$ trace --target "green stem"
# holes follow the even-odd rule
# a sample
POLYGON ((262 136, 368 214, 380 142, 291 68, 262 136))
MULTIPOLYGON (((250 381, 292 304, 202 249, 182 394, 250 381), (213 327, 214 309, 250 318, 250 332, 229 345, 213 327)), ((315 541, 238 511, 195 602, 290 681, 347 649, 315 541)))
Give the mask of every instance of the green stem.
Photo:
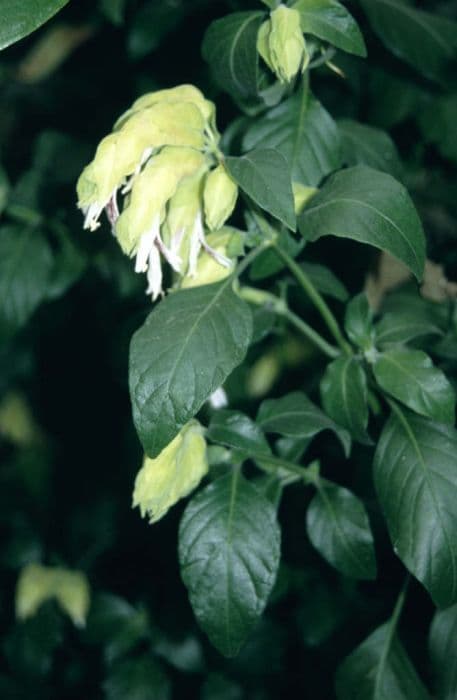
POLYGON ((234 272, 234 276, 237 278, 241 276, 241 275, 250 264, 254 261, 257 256, 273 244, 270 240, 266 240, 258 246, 250 251, 243 259, 238 265, 234 272))
POLYGON ((288 307, 285 301, 271 293, 245 286, 239 289, 240 296, 249 302, 261 306, 267 305, 273 312, 287 320, 309 340, 325 354, 329 357, 333 359, 339 356, 340 352, 337 348, 327 342, 324 338, 292 311, 288 307))
POLYGON ((331 333, 339 346, 346 355, 351 355, 352 351, 350 345, 344 338, 342 334, 338 323, 334 315, 323 298, 314 286, 308 276, 296 262, 292 257, 291 257, 273 241, 272 246, 277 254, 291 271, 307 295, 321 315, 331 333))

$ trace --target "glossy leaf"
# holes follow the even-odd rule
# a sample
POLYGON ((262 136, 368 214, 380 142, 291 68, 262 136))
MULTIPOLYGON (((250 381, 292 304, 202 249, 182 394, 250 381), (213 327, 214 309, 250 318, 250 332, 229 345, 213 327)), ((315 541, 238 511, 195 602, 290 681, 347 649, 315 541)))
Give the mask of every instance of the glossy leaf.
POLYGON ((328 562, 342 573, 347 576, 359 579, 374 579, 376 575, 376 563, 374 551, 374 544, 369 522, 363 503, 349 490, 329 482, 317 481, 318 491, 309 505, 306 516, 306 527, 308 536, 313 545, 328 562))
POLYGON ((106 700, 150 700, 171 700, 171 686, 163 670, 150 654, 145 655, 124 661, 114 667, 103 685, 105 693, 106 700))
POLYGON ((454 700, 457 696, 457 604, 447 609, 435 612, 432 622, 429 637, 429 650, 434 680, 433 684, 437 700, 454 700))
POLYGON ((362 34, 355 20, 345 7, 336 0, 299 0, 291 6, 300 12, 302 30, 306 33, 312 34, 342 50, 362 57, 366 56, 366 49, 362 34))
POLYGON ((457 475, 455 467, 455 457, 457 449, 457 432, 450 426, 437 423, 398 408, 384 427, 374 458, 374 480, 379 500, 386 519, 394 550, 409 570, 424 584, 437 606, 447 606, 457 602, 457 513, 455 506, 457 495, 457 475))
POLYGON ((290 175, 290 168, 286 159, 279 151, 272 148, 260 148, 252 151, 241 157, 229 157, 225 159, 226 166, 231 175, 243 191, 260 207, 282 222, 290 229, 295 231, 296 225, 293 196, 290 175))
POLYGON ((398 639, 392 626, 392 621, 379 627, 364 640, 343 662, 337 671, 336 682, 336 693, 338 700, 397 700, 430 700, 429 696, 401 643, 398 639))
POLYGON ((280 553, 280 533, 273 505, 242 477, 237 469, 214 482, 193 498, 184 512, 179 531, 179 556, 182 578, 187 588, 195 616, 214 646, 225 656, 235 656, 263 611, 276 578, 280 553))
POLYGON ((0 29, 0 48, 1 50, 28 35, 46 22, 69 2, 66 0, 23 0, 19 2, 8 0, 0 0, 0 16, 1 20, 0 29))
POLYGON ((244 135, 243 148, 249 150, 257 147, 277 149, 286 159, 289 164, 293 180, 309 186, 315 186, 327 175, 341 166, 340 136, 336 125, 332 118, 322 105, 313 97, 301 90, 277 107, 269 111, 263 118, 257 119, 244 135))
POLYGON ((143 325, 133 336, 130 351, 130 388, 134 421, 141 441, 148 456, 155 457, 172 440, 179 431, 198 411, 203 403, 225 380, 230 373, 243 359, 248 348, 252 332, 252 319, 249 307, 232 291, 232 280, 229 278, 220 283, 177 292, 168 296, 156 306, 143 325))
POLYGON ((221 87, 236 97, 246 98, 258 95, 258 55, 256 46, 258 30, 264 16, 264 12, 235 12, 215 21, 209 27, 205 35, 202 48, 203 56, 210 66, 216 80, 221 87))
POLYGON ((373 371, 377 382, 382 389, 417 413, 427 416, 440 422, 453 424, 455 419, 455 394, 452 387, 441 370, 433 366, 430 357, 421 351, 404 348, 393 348, 380 354, 373 366, 373 371))
POLYGON ((299 228, 306 240, 314 241, 323 236, 330 235, 367 243, 390 253, 402 262, 420 279, 423 273, 425 257, 425 240, 422 226, 414 206, 405 188, 389 175, 364 166, 356 166, 337 173, 328 179, 318 194, 314 196, 299 218, 299 228))
POLYGON ((346 307, 344 324, 347 335, 354 344, 363 349, 367 349, 372 345, 374 336, 372 321, 373 314, 368 302, 368 299, 365 293, 361 293, 352 298, 346 307))
POLYGON ((441 80, 455 62, 457 42, 457 24, 445 18, 417 9, 405 0, 359 0, 374 30, 388 49, 397 56, 411 65, 421 73, 431 78, 441 80))
POLYGON ((343 284, 330 269, 322 265, 314 263, 305 262, 300 265, 318 291, 323 294, 343 302, 347 300, 349 296, 349 293, 343 284))
POLYGON ((366 376, 362 367, 356 360, 350 357, 340 357, 328 365, 321 382, 321 396, 324 409, 332 419, 348 430, 355 439, 369 445, 370 440, 366 432, 368 421, 367 390, 366 376))
POLYGON ((396 146, 388 134, 383 130, 347 119, 337 121, 341 137, 343 160, 348 166, 365 165, 377 170, 386 172, 397 178, 401 175, 402 168, 396 146))
POLYGON ((302 392, 294 392, 277 399, 268 399, 261 404, 257 416, 256 421, 264 431, 279 434, 286 437, 305 439, 309 439, 324 430, 330 430, 334 432, 341 442, 346 455, 349 453, 351 441, 349 433, 338 425, 326 415, 302 392))
POLYGON ((396 312, 392 311, 385 314, 375 326, 376 336, 376 343, 381 346, 393 343, 406 343, 419 337, 426 335, 441 335, 442 331, 433 319, 426 313, 417 313, 413 310, 409 312, 401 311, 396 312))
POLYGON ((39 230, 31 227, 10 225, 0 227, 0 335, 8 335, 13 333, 26 323, 35 310, 44 299, 47 293, 53 262, 52 252, 47 241, 39 230))
POLYGON ((247 416, 237 411, 225 410, 217 410, 212 418, 206 435, 209 440, 243 452, 253 456, 257 454, 270 455, 271 451, 268 443, 260 427, 247 416))

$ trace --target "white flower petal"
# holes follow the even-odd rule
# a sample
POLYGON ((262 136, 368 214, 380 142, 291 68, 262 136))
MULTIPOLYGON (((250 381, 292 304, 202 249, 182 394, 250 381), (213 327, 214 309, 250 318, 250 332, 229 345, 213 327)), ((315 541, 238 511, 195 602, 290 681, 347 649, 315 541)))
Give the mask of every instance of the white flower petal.
POLYGON ((147 274, 148 286, 145 294, 152 295, 152 300, 154 301, 162 294, 162 274, 160 252, 156 245, 153 245, 149 253, 147 274))

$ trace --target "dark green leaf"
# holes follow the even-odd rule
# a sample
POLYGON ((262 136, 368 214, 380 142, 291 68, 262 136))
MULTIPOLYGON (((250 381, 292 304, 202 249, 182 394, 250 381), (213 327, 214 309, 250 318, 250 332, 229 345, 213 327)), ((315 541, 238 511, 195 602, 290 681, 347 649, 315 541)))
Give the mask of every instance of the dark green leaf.
POLYGON ((318 490, 308 507, 306 519, 307 534, 313 545, 328 562, 342 573, 347 576, 359 579, 374 579, 376 575, 376 564, 373 539, 368 518, 363 504, 351 491, 332 483, 319 480, 317 484, 318 490))
POLYGON ((45 676, 52 667, 54 654, 63 641, 62 618, 54 602, 47 602, 39 608, 35 615, 22 622, 15 625, 11 633, 4 641, 4 651, 10 667, 16 676, 34 679, 45 676))
POLYGON ((100 0, 100 5, 101 9, 105 15, 113 24, 118 25, 122 24, 126 7, 127 0, 100 0))
POLYGON ((428 77, 440 80, 455 59, 457 43, 457 24, 444 18, 417 9, 404 0, 359 0, 374 30, 389 50, 428 77))
POLYGON ((288 162, 279 151, 271 148, 263 148, 252 151, 241 157, 229 157, 225 159, 225 163, 231 175, 241 188, 256 204, 286 225, 291 230, 296 231, 296 221, 294 207, 294 201, 290 176, 290 168, 288 162))
POLYGON ((152 700, 171 700, 171 686, 161 667, 154 659, 152 655, 145 654, 140 657, 125 661, 116 666, 105 681, 103 685, 107 700, 152 700))
POLYGON ((53 258, 50 247, 40 230, 25 226, 7 225, 0 228, 0 335, 8 335, 23 326, 46 296, 53 262, 53 258))
POLYGON ((299 227, 306 240, 314 241, 323 236, 332 235, 367 243, 390 253, 402 262, 420 279, 423 273, 425 257, 425 239, 421 223, 413 204, 405 188, 389 175, 364 166, 357 166, 337 173, 329 178, 319 193, 314 196, 299 218, 299 227))
POLYGON ((455 467, 455 456, 457 452, 457 433, 451 426, 439 424, 397 408, 383 429, 374 460, 374 478, 379 500, 386 519, 394 549, 405 565, 424 585, 438 606, 448 606, 457 601, 457 512, 455 506, 457 495, 457 475, 455 467))
POLYGON ((331 116, 317 100, 302 90, 270 111, 262 118, 255 121, 245 134, 242 147, 246 150, 258 147, 275 148, 285 157, 289 165, 293 180, 309 186, 318 185, 324 176, 339 168, 342 164, 339 131, 331 116))
POLYGON ((436 612, 432 621, 429 637, 430 658, 433 671, 435 695, 438 700, 454 700, 457 696, 457 605, 453 605, 448 609, 436 612))
POLYGON ((413 309, 409 313, 405 311, 389 312, 384 315, 375 327, 376 335, 376 343, 381 346, 391 343, 406 343, 416 338, 426 335, 441 335, 442 331, 439 327, 428 314, 416 313, 413 309))
POLYGON ((384 171, 397 178, 401 177, 402 168, 396 146, 388 134, 383 130, 351 120, 346 119, 338 121, 338 127, 340 131, 344 163, 350 166, 365 165, 380 171, 384 171))
POLYGON ((92 600, 85 633, 85 637, 89 643, 103 645, 106 660, 110 663, 115 661, 128 652, 140 641, 148 637, 149 630, 148 619, 144 611, 138 611, 125 600, 117 596, 109 594, 99 594, 92 600))
POLYGON ((208 428, 207 435, 208 439, 212 441, 243 452, 253 456, 257 454, 270 455, 271 451, 268 443, 262 431, 256 423, 247 416, 237 411, 225 410, 218 410, 215 413, 208 428))
POLYGON ((433 366, 430 357, 421 351, 404 348, 394 348, 379 354, 373 368, 374 375, 380 387, 414 411, 440 422, 453 424, 455 419, 455 395, 452 387, 441 370, 433 366))
MULTIPOLYGON (((285 264, 274 250, 267 249, 256 258, 250 268, 249 275, 252 280, 260 280, 271 276, 284 269, 285 264)), ((283 229, 278 232, 277 245, 293 258, 295 258, 303 248, 304 244, 303 239, 298 239, 283 229)))
POLYGON ((367 391, 367 382, 365 373, 361 365, 354 359, 350 357, 341 357, 330 363, 327 368, 321 382, 321 396, 324 409, 331 418, 348 430, 355 439, 366 444, 371 442, 366 431, 368 420, 367 391))
POLYGON ((315 287, 323 294, 331 297, 343 302, 347 300, 349 295, 347 290, 343 284, 334 274, 330 269, 320 264, 305 262, 300 265, 315 287))
POLYGON ((258 55, 256 46, 258 30, 264 16, 264 12, 235 12, 213 22, 208 29, 204 38, 202 48, 203 56, 210 66, 216 80, 221 87, 236 97, 246 98, 256 96, 258 91, 258 55))
POLYGON ((243 692, 241 687, 233 681, 228 679, 223 676, 216 674, 210 674, 203 684, 200 700, 242 700, 243 696, 243 692))
POLYGON ((8 201, 10 186, 8 178, 4 170, 0 165, 0 215, 4 210, 8 201))
POLYGON ((0 49, 3 49, 13 43, 18 41, 32 32, 46 22, 62 8, 67 4, 68 0, 22 0, 19 2, 8 0, 0 0, 0 49))
POLYGON ((392 622, 388 622, 378 628, 355 649, 343 662, 337 671, 336 682, 336 692, 338 700, 394 700, 430 700, 428 694, 403 647, 392 628, 392 622))
POLYGON ((177 433, 198 411, 204 402, 225 380, 231 372, 243 359, 248 348, 252 332, 252 317, 248 306, 232 290, 232 280, 229 278, 220 283, 177 292, 169 295, 156 306, 143 325, 133 336, 130 351, 130 388, 134 420, 141 441, 146 452, 152 457, 156 456, 173 438, 177 433))
POLYGON ((160 46, 170 32, 174 30, 184 18, 186 13, 186 4, 180 0, 162 0, 158 2, 154 0, 150 0, 139 8, 132 21, 128 36, 128 49, 131 56, 135 59, 140 59, 160 46))
POLYGON ((457 161, 457 140, 455 128, 455 124, 457 120, 457 95, 453 94, 438 98, 434 94, 417 115, 417 119, 426 140, 436 145, 441 155, 452 160, 457 161))
POLYGON ((353 343, 364 350, 368 349, 373 345, 374 335, 372 320, 373 314, 369 305, 367 296, 364 292, 355 296, 347 305, 345 313, 345 329, 348 336, 353 343))
POLYGON ((323 430, 332 430, 340 440, 346 455, 349 453, 351 441, 350 435, 326 415, 302 392, 294 392, 277 399, 266 400, 261 405, 256 420, 264 431, 278 433, 287 437, 306 439, 311 438, 323 430))
POLYGON ((190 601, 197 619, 216 648, 227 657, 236 655, 264 609, 276 578, 280 554, 280 532, 273 505, 242 477, 237 469, 215 481, 193 498, 185 510, 180 526, 179 537, 179 558, 183 580, 189 592, 190 601))
POLYGON ((355 20, 345 7, 336 0, 299 0, 291 6, 300 12, 302 32, 312 34, 342 50, 362 57, 366 57, 366 49, 363 37, 355 20))

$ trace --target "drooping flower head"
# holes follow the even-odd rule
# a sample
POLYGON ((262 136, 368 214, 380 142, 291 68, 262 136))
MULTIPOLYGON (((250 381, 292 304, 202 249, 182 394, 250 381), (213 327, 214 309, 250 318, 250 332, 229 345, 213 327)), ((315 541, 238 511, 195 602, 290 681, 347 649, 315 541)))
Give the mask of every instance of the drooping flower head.
POLYGON ((270 13, 270 18, 261 25, 257 39, 257 50, 265 62, 281 83, 288 83, 295 77, 300 70, 305 70, 309 61, 309 56, 300 23, 300 15, 298 11, 281 4, 270 13))
POLYGON ((183 85, 167 90, 161 90, 141 96, 117 121, 112 132, 101 141, 92 162, 85 168, 78 181, 78 205, 85 214, 84 227, 94 231, 98 226, 101 214, 105 210, 115 235, 124 253, 136 258, 135 271, 148 273, 148 294, 155 300, 162 292, 162 264, 164 259, 180 277, 195 277, 200 253, 204 251, 228 271, 232 263, 226 256, 211 248, 206 239, 206 228, 213 231, 221 228, 234 209, 237 197, 237 187, 221 163, 222 157, 218 148, 219 136, 215 122, 215 108, 195 86, 183 85))

